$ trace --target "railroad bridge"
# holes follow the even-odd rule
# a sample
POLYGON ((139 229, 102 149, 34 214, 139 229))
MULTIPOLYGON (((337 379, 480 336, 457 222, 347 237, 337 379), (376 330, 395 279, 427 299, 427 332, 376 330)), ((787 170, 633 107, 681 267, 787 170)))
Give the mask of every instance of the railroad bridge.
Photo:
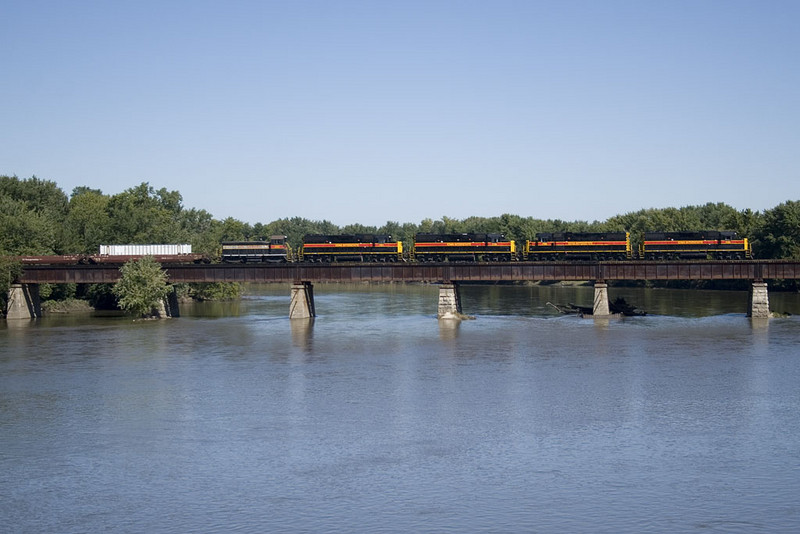
MULTIPOLYGON (((609 315, 607 281, 633 280, 749 280, 752 284, 749 315, 755 317, 769 317, 768 294, 766 280, 781 279, 800 279, 800 260, 765 260, 697 261, 551 262, 384 263, 282 264, 163 264, 171 283, 211 282, 269 283, 274 282, 291 284, 290 318, 314 317, 313 282, 423 282, 440 284, 439 301, 439 318, 461 317, 461 308, 458 284, 462 282, 581 281, 593 281, 595 292, 593 311, 596 316, 609 315)), ((98 265, 39 265, 25 266, 22 274, 10 290, 8 318, 41 316, 38 305, 38 283, 115 283, 120 277, 119 265, 98 265)))

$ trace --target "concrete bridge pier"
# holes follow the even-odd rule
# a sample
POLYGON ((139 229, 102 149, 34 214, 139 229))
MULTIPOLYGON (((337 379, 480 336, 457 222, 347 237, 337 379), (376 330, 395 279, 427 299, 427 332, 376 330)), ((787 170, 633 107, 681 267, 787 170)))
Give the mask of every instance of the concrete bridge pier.
POLYGON ((160 304, 158 311, 159 316, 163 318, 166 317, 175 318, 180 317, 179 301, 178 300, 177 293, 174 287, 173 287, 169 294, 164 299, 160 304))
POLYGON ((316 316, 313 292, 313 286, 311 282, 295 282, 291 287, 291 297, 289 315, 290 319, 304 319, 311 318, 316 316))
POLYGON ((11 284, 8 294, 7 310, 6 319, 28 319, 41 318, 42 314, 41 309, 38 284, 11 284))
POLYGON ((175 318, 180 316, 180 310, 178 296, 175 287, 173 287, 166 299, 165 303, 167 312, 169 316, 175 318))
POLYGON ((751 287, 748 312, 748 316, 754 318, 766 318, 770 317, 769 302, 767 284, 762 281, 754 281, 751 287))
POLYGON ((442 283, 439 288, 438 315, 438 319, 460 319, 464 318, 462 312, 460 295, 458 286, 455 283, 442 283))
POLYGON ((177 294, 174 287, 172 289, 164 299, 160 301, 153 311, 155 318, 175 318, 180 316, 179 306, 177 294))
POLYGON ((606 316, 610 315, 609 301, 608 296, 608 285, 601 281, 599 281, 594 284, 593 316, 606 316))

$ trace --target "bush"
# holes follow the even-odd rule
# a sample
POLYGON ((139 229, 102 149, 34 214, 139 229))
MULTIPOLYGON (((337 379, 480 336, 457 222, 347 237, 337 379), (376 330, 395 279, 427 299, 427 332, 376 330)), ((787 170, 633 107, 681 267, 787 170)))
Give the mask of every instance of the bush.
POLYGON ((190 296, 198 301, 212 301, 231 300, 238 299, 241 295, 242 291, 240 283, 196 283, 191 285, 190 296))
POLYGON ((130 314, 141 317, 156 315, 159 307, 171 290, 171 286, 167 285, 167 274, 162 270, 161 265, 148 255, 140 259, 127 262, 120 269, 122 274, 121 278, 114 286, 112 292, 117 296, 120 307, 130 314))

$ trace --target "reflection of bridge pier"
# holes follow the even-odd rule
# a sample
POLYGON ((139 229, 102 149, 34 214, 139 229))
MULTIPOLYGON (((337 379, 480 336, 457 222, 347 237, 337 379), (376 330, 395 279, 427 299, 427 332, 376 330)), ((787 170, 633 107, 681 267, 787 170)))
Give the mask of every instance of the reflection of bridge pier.
POLYGON ((303 319, 297 318, 290 321, 291 333, 292 342, 295 346, 304 350, 305 351, 309 351, 312 347, 312 340, 314 321, 315 319, 312 317, 303 319))

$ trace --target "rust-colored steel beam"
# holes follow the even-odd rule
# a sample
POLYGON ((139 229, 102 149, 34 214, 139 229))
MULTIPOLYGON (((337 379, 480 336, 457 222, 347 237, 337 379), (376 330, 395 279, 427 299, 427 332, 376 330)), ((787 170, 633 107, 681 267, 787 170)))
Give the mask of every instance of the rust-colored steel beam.
MULTIPOLYGON (((800 261, 784 260, 747 260, 743 261, 705 261, 564 262, 450 263, 425 264, 407 263, 388 264, 352 263, 311 265, 307 264, 252 264, 164 265, 171 282, 237 282, 252 283, 310 281, 351 282, 391 282, 395 281, 422 282, 459 282, 615 280, 737 280, 800 279, 800 261)), ((97 265, 25 266, 20 283, 112 283, 118 280, 120 274, 117 266, 97 265)))

